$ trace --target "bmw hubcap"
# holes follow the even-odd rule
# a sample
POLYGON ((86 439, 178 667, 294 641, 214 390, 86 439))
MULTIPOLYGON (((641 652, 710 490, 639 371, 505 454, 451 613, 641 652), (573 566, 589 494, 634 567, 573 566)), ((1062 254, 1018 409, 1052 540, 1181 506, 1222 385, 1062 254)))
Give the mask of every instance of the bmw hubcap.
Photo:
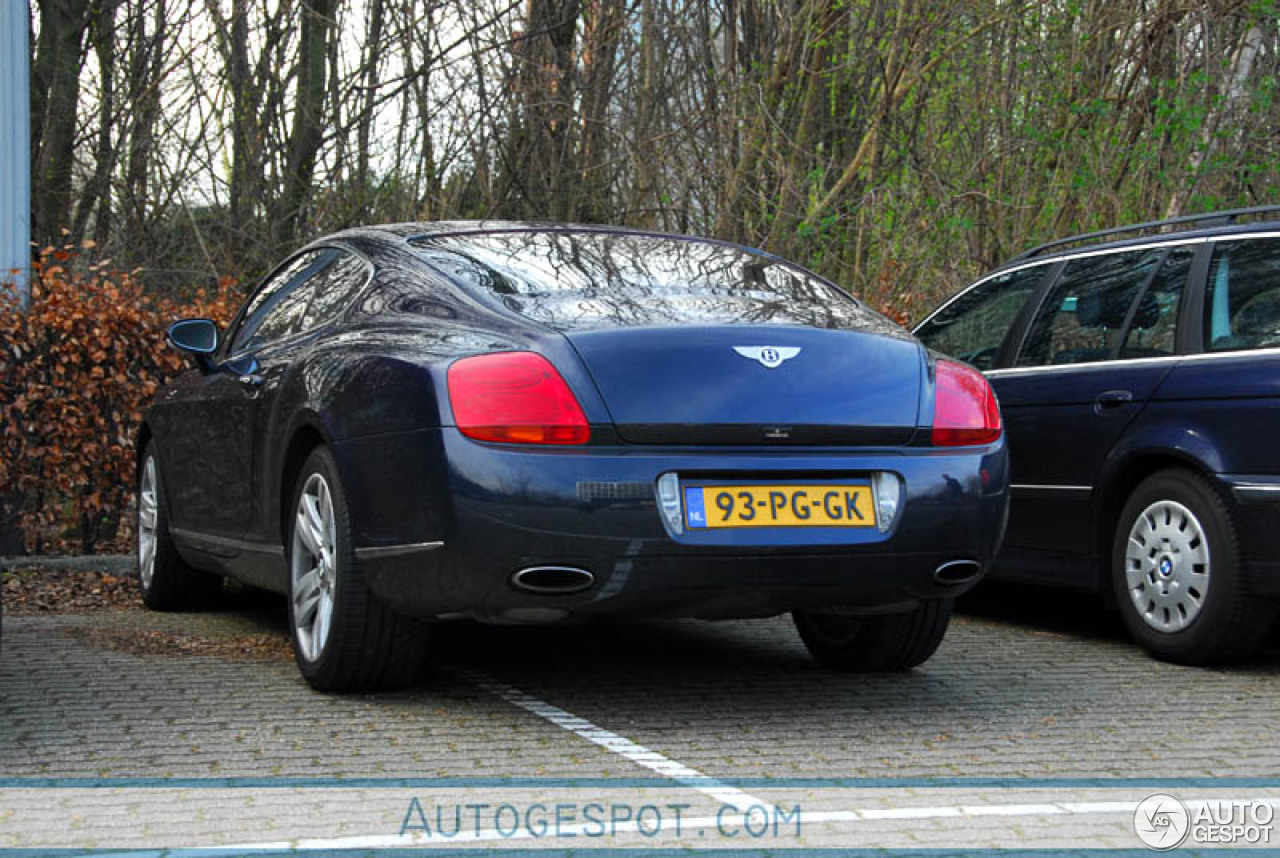
POLYGON ((335 550, 336 531, 330 489, 321 474, 312 474, 305 483, 297 505, 293 534, 291 558, 292 610, 297 643, 307 661, 315 661, 323 651, 331 626, 336 585, 335 550))
POLYGON ((155 458, 149 455, 143 464, 138 499, 138 525, 137 529, 140 584, 143 590, 149 589, 153 580, 157 539, 157 516, 158 506, 156 489, 157 483, 155 458))
POLYGON ((1209 547, 1201 524, 1189 509, 1175 501, 1163 500, 1152 504, 1137 518, 1130 531, 1126 553, 1126 583, 1134 606, 1147 625, 1161 632, 1172 633, 1184 629, 1194 621, 1202 609, 1210 582, 1210 558, 1209 547))

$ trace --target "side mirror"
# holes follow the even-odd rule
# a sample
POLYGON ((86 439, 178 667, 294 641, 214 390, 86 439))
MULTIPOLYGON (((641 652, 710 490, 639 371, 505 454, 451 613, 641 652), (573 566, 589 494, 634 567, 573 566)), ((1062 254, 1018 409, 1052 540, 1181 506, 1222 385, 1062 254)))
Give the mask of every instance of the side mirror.
POLYGON ((218 345, 218 328, 212 321, 207 319, 184 319, 174 323, 166 330, 166 341, 173 347, 194 356, 202 368, 206 368, 210 356, 216 352, 218 345))

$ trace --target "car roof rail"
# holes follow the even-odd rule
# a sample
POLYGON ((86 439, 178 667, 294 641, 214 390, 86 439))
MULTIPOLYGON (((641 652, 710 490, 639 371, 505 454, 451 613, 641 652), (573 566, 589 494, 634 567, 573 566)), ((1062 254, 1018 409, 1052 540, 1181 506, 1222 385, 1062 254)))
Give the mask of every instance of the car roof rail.
POLYGON ((1104 238, 1112 238, 1131 233, 1136 237, 1146 232, 1158 231, 1167 233, 1183 230, 1199 229, 1230 225, 1243 218, 1280 214, 1280 205, 1268 205, 1187 215, 1119 227, 1077 235, 1045 243, 1017 255, 1010 262, 1022 261, 1042 255, 1051 250, 1078 244, 1095 243, 1104 238))

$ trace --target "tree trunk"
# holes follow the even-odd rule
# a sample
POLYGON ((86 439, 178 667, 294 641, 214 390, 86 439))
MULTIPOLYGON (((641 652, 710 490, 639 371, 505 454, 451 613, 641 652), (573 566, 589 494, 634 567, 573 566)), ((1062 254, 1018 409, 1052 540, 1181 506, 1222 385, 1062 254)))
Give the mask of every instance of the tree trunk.
POLYGON ((335 30, 334 23, 338 0, 304 0, 301 11, 302 19, 300 41, 298 47, 297 80, 292 128, 289 137, 284 175, 284 189, 279 202, 276 221, 284 243, 291 243, 296 239, 303 212, 311 194, 316 158, 323 141, 326 118, 324 112, 327 91, 326 72, 329 60, 329 44, 335 30))
POLYGON ((96 213, 93 237, 98 244, 104 244, 110 236, 111 224, 110 176, 116 162, 112 134, 115 123, 114 77, 115 73, 115 16, 118 0, 100 0, 99 7, 93 17, 93 45, 98 64, 99 80, 98 131, 93 175, 85 185, 77 203, 71 240, 78 245, 84 240, 90 217, 96 213))
POLYGON ((143 261, 150 255, 148 212, 151 203, 149 182, 153 156, 156 146, 155 131, 161 108, 160 87, 163 76, 164 44, 166 37, 166 0, 155 0, 153 23, 148 34, 146 8, 140 4, 133 8, 130 39, 132 51, 129 61, 129 92, 132 109, 126 156, 123 201, 125 212, 125 244, 129 248, 131 261, 143 261))
POLYGON ((233 0, 226 57, 227 77, 232 105, 231 135, 232 139, 232 160, 229 181, 229 203, 230 223, 235 226, 242 226, 250 221, 258 185, 254 179, 258 162, 255 143, 257 127, 255 116, 257 97, 249 65, 247 0, 233 0))
POLYGON ((571 198, 567 216, 571 220, 601 221, 607 217, 609 186, 607 141, 608 111, 615 81, 617 52, 623 24, 623 0, 590 0, 585 9, 586 28, 582 53, 582 102, 581 133, 577 167, 576 194, 571 198))
POLYGON ((32 178, 32 239, 41 244, 61 244, 61 228, 71 227, 72 181, 80 86, 80 72, 85 56, 85 34, 91 11, 91 0, 39 0, 40 31, 31 72, 32 178))
POLYGON ((369 212, 372 194, 370 187, 370 147, 376 94, 383 51, 384 9, 384 0, 370 0, 368 9, 367 38, 364 54, 360 98, 360 111, 357 128, 356 174, 354 183, 360 198, 360 211, 369 212))
POLYGON ((1181 215, 1202 177, 1205 163, 1209 161, 1218 146, 1217 132, 1224 122, 1231 122, 1242 114, 1249 97, 1248 83, 1252 72, 1253 64, 1262 46, 1264 34, 1259 26, 1253 26, 1244 34, 1232 60, 1227 89, 1224 97, 1206 119, 1202 127, 1201 147, 1191 154, 1188 165, 1187 178, 1172 195, 1164 216, 1170 218, 1181 215))
POLYGON ((574 53, 577 23, 580 11, 579 0, 528 0, 524 32, 516 38, 513 50, 516 60, 514 72, 516 110, 512 122, 505 158, 503 184, 507 194, 518 189, 520 198, 514 213, 541 219, 560 218, 567 207, 568 179, 575 172, 571 164, 571 121, 573 114, 574 53))

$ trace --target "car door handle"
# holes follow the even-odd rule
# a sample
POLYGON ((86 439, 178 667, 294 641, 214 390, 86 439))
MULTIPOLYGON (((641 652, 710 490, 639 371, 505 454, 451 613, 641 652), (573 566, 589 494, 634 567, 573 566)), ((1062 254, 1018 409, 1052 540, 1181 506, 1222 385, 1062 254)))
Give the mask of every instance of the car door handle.
POLYGON ((1133 395, 1131 391, 1125 390, 1110 390, 1102 393, 1095 399, 1095 410, 1099 413, 1117 409, 1133 401, 1133 395))
POLYGON ((248 390, 255 391, 263 386, 264 382, 264 377, 256 373, 245 373, 238 377, 239 384, 248 390))

